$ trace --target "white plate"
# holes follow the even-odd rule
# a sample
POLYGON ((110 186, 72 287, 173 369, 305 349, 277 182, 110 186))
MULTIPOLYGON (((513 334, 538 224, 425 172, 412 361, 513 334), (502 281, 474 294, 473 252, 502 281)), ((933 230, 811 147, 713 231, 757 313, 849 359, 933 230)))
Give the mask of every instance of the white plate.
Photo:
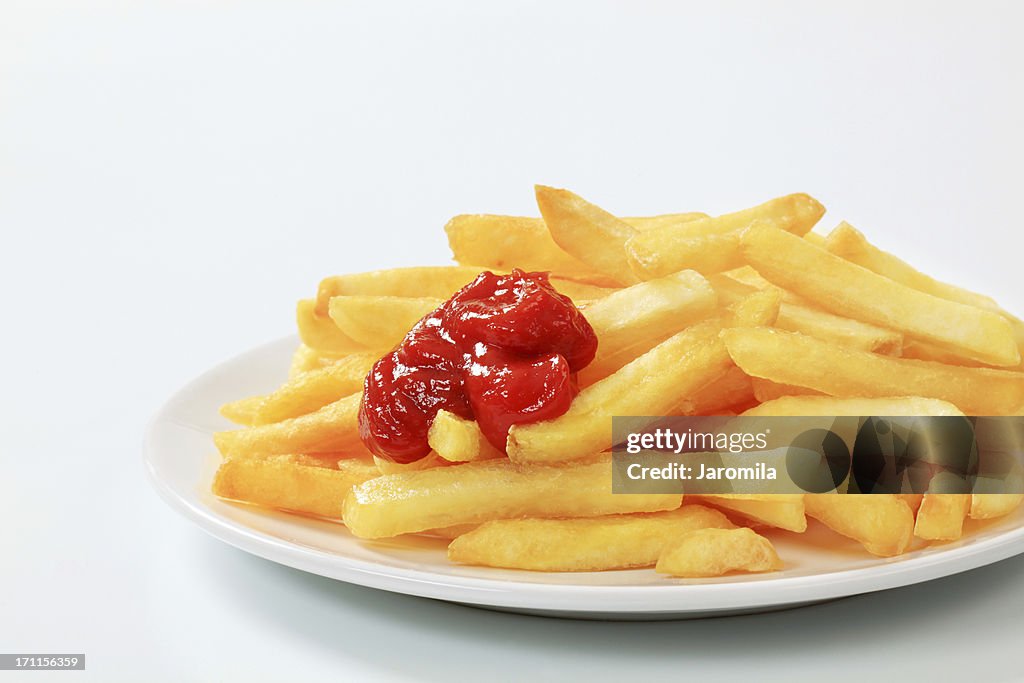
POLYGON ((788 568, 772 574, 683 581, 667 579, 650 570, 552 574, 457 566, 446 561, 443 542, 419 537, 369 542, 356 539, 338 524, 218 501, 208 491, 217 458, 210 435, 231 425, 217 414, 219 405, 230 400, 271 390, 282 381, 297 339, 285 338, 241 355, 207 372, 177 393, 155 417, 146 434, 144 457, 151 480, 162 497, 174 508, 215 537, 247 552, 288 566, 343 581, 384 590, 502 610, 587 618, 642 619, 686 618, 774 610, 917 583, 975 568, 1024 552, 1024 508, 1009 517, 989 523, 968 522, 968 532, 962 541, 918 549, 898 558, 882 559, 866 555, 855 542, 839 539, 814 523, 805 536, 779 532, 770 534, 788 568), (812 541, 830 544, 827 552, 812 541))

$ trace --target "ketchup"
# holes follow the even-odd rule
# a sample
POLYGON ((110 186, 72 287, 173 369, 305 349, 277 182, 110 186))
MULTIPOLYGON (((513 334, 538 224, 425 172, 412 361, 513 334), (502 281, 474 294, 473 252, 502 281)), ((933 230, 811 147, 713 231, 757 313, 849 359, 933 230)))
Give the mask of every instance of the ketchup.
POLYGON ((372 453, 396 463, 410 463, 428 455, 427 432, 438 411, 444 409, 464 418, 474 418, 488 441, 504 452, 510 426, 555 418, 565 413, 576 393, 576 374, 594 358, 598 341, 591 326, 569 298, 553 289, 546 273, 517 270, 506 276, 485 271, 442 305, 419 321, 396 349, 376 362, 365 380, 359 419, 361 439, 372 453))

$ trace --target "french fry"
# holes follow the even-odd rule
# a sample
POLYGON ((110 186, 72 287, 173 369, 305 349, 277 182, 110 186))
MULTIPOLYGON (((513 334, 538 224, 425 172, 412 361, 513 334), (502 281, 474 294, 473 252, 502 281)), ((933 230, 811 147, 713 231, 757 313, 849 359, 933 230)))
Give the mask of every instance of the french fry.
POLYGON ((778 528, 799 533, 805 532, 807 526, 803 494, 709 494, 689 497, 686 501, 695 500, 729 511, 734 512, 752 521, 778 528))
MULTIPOLYGON (((543 218, 479 214, 454 216, 445 227, 454 260, 461 265, 488 268, 504 272, 516 267, 531 271, 549 271, 555 276, 605 287, 619 286, 617 282, 573 257, 556 244, 543 218)), ((641 217, 624 217, 620 219, 640 231, 671 224, 676 224, 707 217, 703 212, 688 212, 641 217)))
POLYGON ((486 439, 475 421, 462 418, 444 409, 437 413, 428 431, 428 445, 442 458, 451 462, 467 462, 501 457, 505 456, 486 439))
POLYGON ((912 391, 918 396, 948 401, 968 415, 1018 415, 1024 408, 1024 377, 1021 373, 985 368, 969 368, 915 360, 893 358, 841 347, 801 334, 765 328, 733 328, 722 334, 733 361, 748 374, 781 383, 802 386, 835 396, 885 397, 896 396, 912 391))
POLYGON ((962 533, 963 522, 971 507, 971 496, 964 494, 933 494, 929 493, 924 495, 923 500, 917 512, 915 528, 914 532, 916 537, 927 540, 955 540, 961 537, 962 533))
POLYGON ((869 242, 862 233, 844 221, 839 224, 825 239, 825 248, 830 252, 844 259, 901 284, 942 299, 989 310, 1002 314, 1002 310, 990 297, 939 281, 917 270, 899 258, 876 247, 869 242))
POLYGON ((343 333, 366 348, 389 349, 397 345, 418 321, 443 303, 441 299, 426 297, 408 297, 352 295, 333 297, 329 304, 329 317, 343 333))
MULTIPOLYGON (((848 318, 838 316, 808 305, 791 293, 780 289, 783 296, 775 326, 785 330, 804 333, 828 341, 853 348, 889 355, 900 355, 903 344, 902 334, 896 332, 848 318)), ((720 300, 729 303, 761 289, 748 282, 743 282, 727 274, 717 274, 709 278, 720 300)), ((767 288, 776 288, 769 283, 764 283, 767 288)))
POLYGON ((804 387, 797 386, 778 383, 762 378, 756 377, 752 377, 751 382, 754 395, 756 400, 760 403, 771 401, 783 397, 791 396, 820 395, 820 392, 804 387))
POLYGON ((582 390, 575 398, 566 413, 556 419, 512 426, 509 433, 506 452, 513 461, 523 463, 555 462, 575 459, 608 449, 612 446, 611 418, 616 415, 666 415, 684 399, 724 374, 732 364, 718 335, 723 324, 719 318, 700 323, 673 336, 614 373, 582 390))
POLYGON ((361 351, 365 351, 366 347, 356 342, 341 331, 330 318, 317 316, 315 312, 316 303, 312 300, 300 300, 297 305, 296 318, 299 336, 304 346, 308 347, 318 354, 326 354, 342 356, 361 351))
POLYGON ((688 505, 679 509, 663 512, 570 519, 509 519, 486 522, 467 534, 458 537, 448 546, 448 556, 451 561, 464 564, 539 571, 599 571, 654 566, 665 547, 677 537, 690 531, 706 528, 735 528, 721 512, 698 505, 688 505))
POLYGON ((627 240, 637 233, 636 229, 608 212, 567 190, 537 185, 535 189, 537 204, 554 241, 569 254, 621 285, 630 285, 639 281, 627 262, 624 246, 627 240))
POLYGON ((707 274, 720 272, 743 264, 738 233, 756 220, 762 221, 779 229, 802 235, 810 230, 824 213, 824 207, 810 196, 803 194, 794 194, 775 199, 750 209, 720 216, 647 230, 631 237, 626 244, 629 265, 642 280, 660 277, 679 270, 690 269, 707 274))
POLYGON ((970 519, 990 519, 1005 516, 1019 507, 1024 500, 1024 493, 1014 494, 972 494, 969 515, 970 519))
POLYGON ((214 436, 214 441, 220 453, 228 458, 254 454, 323 453, 344 452, 364 453, 365 449, 360 439, 357 417, 362 394, 354 394, 328 404, 314 412, 277 422, 238 430, 217 432, 214 436))
POLYGON ((736 366, 732 366, 720 377, 684 400, 678 409, 682 415, 717 415, 735 408, 746 408, 754 399, 752 383, 751 378, 736 366))
POLYGON ((233 421, 252 426, 267 424, 310 413, 334 401, 362 390, 364 380, 377 358, 376 353, 360 353, 351 355, 329 365, 310 370, 291 379, 269 395, 249 398, 223 406, 220 412, 230 419, 232 414, 249 420, 245 422, 238 418, 233 421))
MULTIPOLYGON (((316 299, 315 314, 324 320, 329 316, 329 300, 338 296, 372 296, 427 297, 447 300, 454 293, 474 280, 485 269, 475 266, 433 266, 400 268, 328 277, 321 281, 316 299)), ((560 292, 577 302, 599 299, 615 290, 565 279, 552 277, 551 283, 560 292)))
POLYGON ((348 459, 344 471, 330 465, 328 459, 318 463, 312 458, 289 455, 229 459, 222 462, 215 476, 212 488, 215 495, 223 499, 341 520, 343 500, 352 487, 379 475, 376 467, 368 460, 348 459))
POLYGON ((954 405, 945 401, 916 397, 876 398, 838 398, 827 396, 787 396, 763 403, 745 412, 743 416, 892 416, 963 416, 962 412, 954 405))
POLYGON ((591 303, 582 310, 596 334, 600 343, 595 358, 579 375, 581 385, 586 386, 609 375, 687 326, 712 315, 715 310, 717 298, 707 281, 698 274, 691 271, 684 271, 667 277, 634 285, 591 303))
POLYGON ((530 517, 590 517, 613 514, 670 510, 680 507, 682 495, 678 494, 611 494, 612 469, 608 458, 591 462, 574 463, 561 467, 538 466, 522 469, 505 459, 475 462, 378 477, 355 487, 345 500, 343 518, 352 533, 363 538, 381 538, 462 524, 479 524, 491 520, 530 517))
POLYGON ((248 426, 252 426, 255 422, 258 409, 265 399, 265 396, 258 395, 241 399, 222 405, 219 411, 222 416, 237 424, 248 426))
POLYGON ((342 358, 347 354, 336 356, 322 354, 304 344, 300 344, 293 354, 291 363, 289 369, 288 378, 292 379, 305 372, 330 365, 342 358))
POLYGON ((915 521, 913 512, 905 501, 894 495, 870 494, 806 494, 805 499, 806 514, 824 524, 835 532, 858 541, 872 554, 885 557, 901 554, 906 551, 913 537, 915 521))
POLYGON ((547 271, 559 276, 605 286, 617 286, 617 282, 567 253, 554 240, 542 218, 489 215, 460 215, 452 218, 444 228, 455 260, 461 265, 484 267, 507 272, 514 267, 532 271, 547 271))
POLYGON ((781 569, 782 563, 770 541, 748 528, 725 529, 713 528, 692 531, 683 535, 663 552, 656 565, 657 572, 683 578, 703 578, 720 576, 734 571, 751 572, 765 572, 781 569))
POLYGON ((834 313, 902 332, 906 335, 925 340, 971 359, 999 366, 1015 366, 1021 361, 1010 322, 996 313, 932 296, 898 283, 843 259, 791 234, 763 224, 754 224, 743 233, 742 244, 745 258, 763 276, 776 285, 788 289, 834 313))

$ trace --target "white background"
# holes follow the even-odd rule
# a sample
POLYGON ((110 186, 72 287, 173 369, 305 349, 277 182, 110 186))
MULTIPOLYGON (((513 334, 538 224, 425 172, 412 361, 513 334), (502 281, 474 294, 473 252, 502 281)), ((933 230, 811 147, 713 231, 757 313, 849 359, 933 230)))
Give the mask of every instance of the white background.
POLYGON ((0 652, 87 652, 86 674, 32 674, 32 680, 572 680, 751 680, 1019 679, 1024 557, 927 585, 787 613, 691 623, 601 624, 507 616, 352 587, 285 569, 219 544, 168 510, 145 483, 139 453, 145 421, 169 394, 195 374, 243 349, 291 332, 294 300, 311 294, 323 274, 446 261, 443 222, 458 212, 532 212, 533 182, 567 186, 621 214, 691 210, 721 213, 792 191, 809 191, 829 206, 826 227, 844 218, 924 269, 1024 308, 1020 293, 1023 19, 1019 3, 784 2, 453 3, 211 2, 0 2, 0 283, 3 374, 0 383, 0 652))

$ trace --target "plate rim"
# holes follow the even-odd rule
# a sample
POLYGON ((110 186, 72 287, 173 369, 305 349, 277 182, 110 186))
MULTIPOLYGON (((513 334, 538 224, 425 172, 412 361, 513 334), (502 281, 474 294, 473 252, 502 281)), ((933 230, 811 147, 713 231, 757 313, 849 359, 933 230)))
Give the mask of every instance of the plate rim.
POLYGON ((160 426, 179 423, 173 417, 173 409, 217 373, 247 357, 298 341, 293 334, 251 348, 215 365, 187 382, 168 398, 146 425, 142 447, 143 465, 150 483, 166 504, 218 540, 263 559, 328 578, 390 592, 487 607, 554 612, 657 615, 772 608, 823 601, 917 584, 991 564, 1024 552, 1024 525, 973 543, 915 557, 885 558, 877 565, 804 575, 729 582, 675 582, 662 585, 626 586, 598 586, 582 584, 548 584, 473 577, 452 577, 422 569, 402 568, 344 556, 285 541, 226 518, 197 501, 190 500, 161 477, 157 465, 162 448, 158 442, 160 426))

